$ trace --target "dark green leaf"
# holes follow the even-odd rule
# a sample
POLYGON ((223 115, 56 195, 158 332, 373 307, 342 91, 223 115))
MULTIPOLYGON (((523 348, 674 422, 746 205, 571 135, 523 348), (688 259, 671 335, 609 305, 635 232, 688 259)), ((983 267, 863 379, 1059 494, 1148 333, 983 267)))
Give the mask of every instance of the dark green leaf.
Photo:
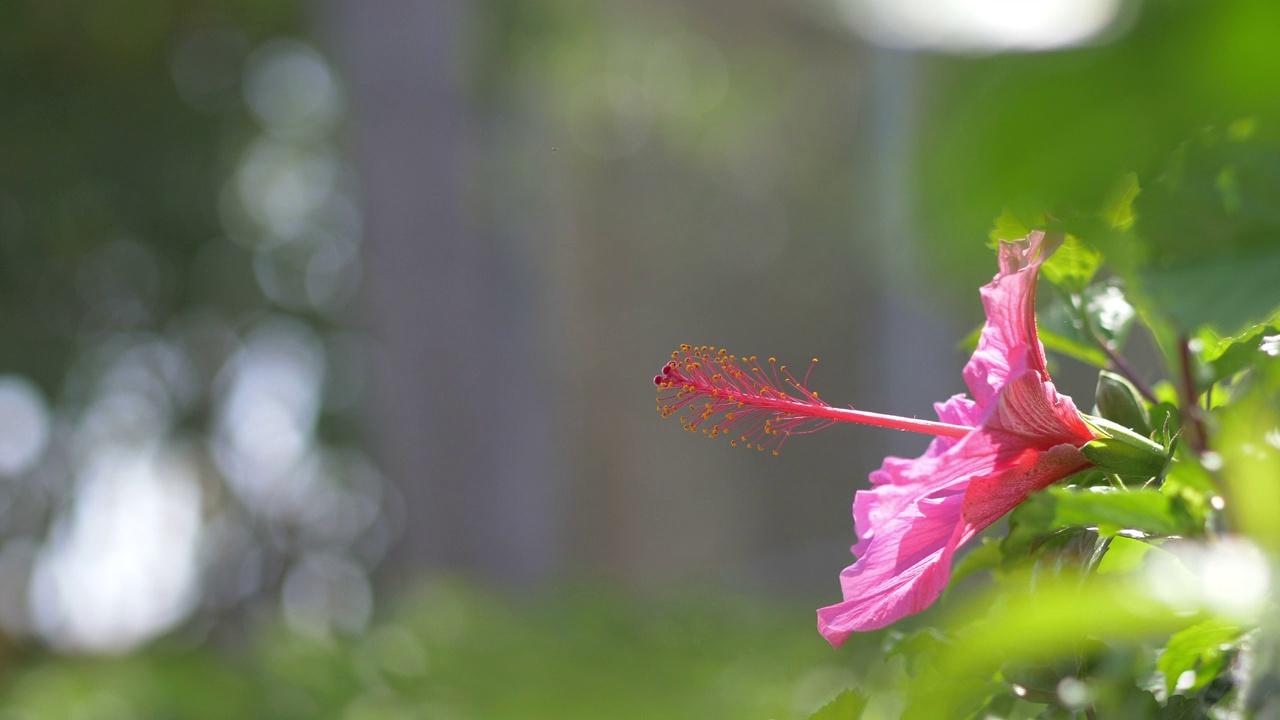
POLYGON ((950 588, 963 579, 971 575, 999 567, 1002 555, 999 541, 989 538, 984 538, 981 545, 963 556, 955 565, 948 586, 950 588))
POLYGON ((1245 251, 1224 250, 1209 256, 1149 268, 1141 273, 1145 287, 1160 309, 1184 330, 1193 330, 1206 324, 1229 335, 1236 335, 1253 324, 1269 321, 1275 317, 1280 304, 1280 247, 1245 251))
POLYGON ((811 716, 809 720, 857 720, 861 718, 866 705, 866 697, 856 690, 849 689, 842 692, 834 699, 811 716))
POLYGON ((1208 720, 1209 716, 1200 702, 1197 700, 1180 696, 1172 696, 1168 701, 1165 707, 1161 708, 1158 716, 1159 720, 1208 720))
POLYGON ((1150 242, 1153 255, 1139 274, 1145 292, 1154 302, 1152 308, 1166 315, 1187 332, 1209 324, 1225 335, 1234 336, 1250 326, 1274 317, 1280 305, 1280 249, 1276 242, 1280 232, 1280 156, 1280 144, 1210 127, 1191 141, 1184 143, 1173 155, 1160 176, 1146 186, 1135 202, 1138 215, 1135 231, 1150 242))

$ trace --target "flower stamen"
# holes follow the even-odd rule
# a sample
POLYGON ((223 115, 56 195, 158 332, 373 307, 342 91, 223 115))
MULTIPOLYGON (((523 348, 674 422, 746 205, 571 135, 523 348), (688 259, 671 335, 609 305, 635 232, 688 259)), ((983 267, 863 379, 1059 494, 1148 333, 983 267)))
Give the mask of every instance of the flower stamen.
POLYGON ((713 346, 696 347, 686 344, 672 354, 672 359, 653 380, 659 391, 657 410, 665 417, 679 414, 684 429, 696 433, 700 428, 706 436, 732 435, 731 446, 745 443, 747 447, 761 451, 770 448, 775 456, 789 437, 812 433, 840 422, 848 422, 949 437, 962 437, 972 431, 970 427, 831 406, 806 387, 818 358, 813 359, 801 382, 784 365, 779 365, 776 358, 768 358, 770 370, 765 371, 755 356, 739 358, 713 346), (713 418, 719 419, 704 427, 713 418))

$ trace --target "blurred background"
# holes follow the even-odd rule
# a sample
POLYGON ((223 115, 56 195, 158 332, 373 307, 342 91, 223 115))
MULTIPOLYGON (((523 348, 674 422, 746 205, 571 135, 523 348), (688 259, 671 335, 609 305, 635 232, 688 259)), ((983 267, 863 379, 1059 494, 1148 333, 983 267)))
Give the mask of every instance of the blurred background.
MULTIPOLYGON (((778 458, 693 438, 652 411, 652 375, 682 341, 801 363, 821 357, 810 384, 832 403, 927 417, 933 402, 962 391, 960 342, 982 319, 976 288, 995 272, 986 237, 996 215, 1098 207, 1126 172, 1148 173, 1200 128, 1280 115, 1280 7, 1265 0, 1043 0, 626 0, 297 2, 293 0, 13 0, 0 6, 0 718, 261 717, 805 717, 846 685, 872 689, 889 667, 861 661, 881 636, 833 652, 814 631, 813 608, 839 601, 838 572, 851 561, 851 497, 886 454, 918 454, 929 438, 844 427, 792 441, 778 458)), ((1090 399, 1090 376, 1063 363, 1060 388, 1090 399)))

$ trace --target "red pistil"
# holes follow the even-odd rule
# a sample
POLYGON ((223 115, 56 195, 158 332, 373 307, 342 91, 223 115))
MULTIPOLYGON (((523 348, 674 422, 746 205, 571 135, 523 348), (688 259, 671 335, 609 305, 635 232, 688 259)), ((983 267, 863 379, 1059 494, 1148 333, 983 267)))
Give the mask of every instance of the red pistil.
POLYGON ((775 455, 789 436, 815 432, 839 422, 848 422, 950 437, 962 437, 974 429, 969 427, 830 406, 805 386, 817 360, 813 360, 803 381, 798 380, 774 358, 768 358, 769 370, 764 369, 755 356, 739 358, 715 347, 682 345, 653 381, 660 390, 657 409, 665 418, 679 413, 683 428, 696 433, 699 429, 707 436, 736 435, 731 444, 746 443, 747 447, 762 450, 771 445, 775 455))

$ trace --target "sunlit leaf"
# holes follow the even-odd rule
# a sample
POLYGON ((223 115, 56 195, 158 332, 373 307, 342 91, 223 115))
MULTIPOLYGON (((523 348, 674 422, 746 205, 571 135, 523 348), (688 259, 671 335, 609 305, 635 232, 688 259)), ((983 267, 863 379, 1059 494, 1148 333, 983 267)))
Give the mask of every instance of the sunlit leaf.
MULTIPOLYGON (((1223 646, 1236 640, 1242 631, 1238 625, 1218 618, 1212 618, 1177 632, 1171 637, 1157 663, 1157 669, 1165 675, 1166 694, 1172 695, 1179 677, 1186 671, 1208 670, 1214 660, 1221 660, 1223 653, 1223 646)), ((1197 672, 1196 683, 1186 691, 1191 694, 1208 684, 1217 673, 1197 672)))
POLYGON ((927 627, 911 633, 891 633, 885 644, 884 650, 886 659, 900 654, 904 659, 908 674, 915 674, 917 661, 923 656, 927 657, 935 655, 948 643, 946 636, 937 628, 927 627))
POLYGON ((1095 346, 1080 342, 1041 327, 1038 330, 1039 337, 1046 350, 1066 356, 1099 368, 1107 367, 1107 358, 1105 353, 1095 346))
POLYGON ((1122 536, 1116 536, 1111 539, 1110 546, 1096 569, 1099 574, 1121 574, 1133 571, 1139 567, 1146 556, 1155 547, 1151 543, 1122 536))
POLYGON ((1170 535, 1177 534, 1187 529, 1190 519, 1183 510, 1172 502, 1170 497, 1157 490, 1141 489, 1126 491, 1114 491, 1108 488, 1092 488, 1083 490, 1069 487, 1051 487, 1047 491, 1033 495, 1028 501, 1044 506, 1051 515, 1047 528, 1051 530, 1075 526, 1097 527, 1102 534, 1112 534, 1121 529, 1132 529, 1155 535, 1170 535))
POLYGON ((1280 414, 1261 391, 1255 391, 1221 412, 1219 433, 1215 443, 1222 460, 1221 475, 1229 488, 1227 512, 1235 521, 1239 529, 1268 549, 1280 551, 1280 515, 1276 510, 1280 505, 1280 460, 1280 414))
POLYGON ((829 703, 810 716, 810 720, 857 720, 861 718, 866 705, 867 698, 856 690, 849 689, 844 691, 829 703))
POLYGON ((1073 235, 1068 234, 1059 248, 1042 266, 1043 277, 1053 284, 1075 293, 1081 292, 1088 286, 1102 261, 1102 255, 1095 249, 1082 242, 1073 235))
POLYGON ((1032 228, 1030 223, 1025 222, 1014 215, 1009 209, 1005 209, 1001 215, 994 220, 994 225, 989 234, 989 246, 995 248, 1001 240, 1011 241, 1021 239, 1027 236, 1032 228))
POLYGON ((1124 231, 1131 228, 1136 218, 1133 208, 1134 201, 1140 191, 1137 175, 1133 173, 1128 173, 1122 178, 1115 192, 1103 212, 1103 216, 1113 229, 1124 231))
POLYGON ((966 717, 987 703, 990 678, 998 668, 1013 660, 1040 662, 1075 654, 1091 637, 1111 642, 1133 642, 1159 634, 1175 632, 1198 621, 1174 611, 1148 596, 1142 585, 1117 576, 1099 576, 1084 585, 1079 578, 1039 579, 1035 591, 982 596, 952 615, 956 641, 943 649, 931 666, 911 683, 909 703, 902 717, 921 718, 966 717))
POLYGON ((1264 345, 1268 333, 1275 332, 1276 328, 1270 324, 1252 326, 1234 337, 1221 338, 1209 328, 1200 329, 1193 339, 1200 351, 1198 355, 1204 366, 1205 377, 1201 378, 1201 390, 1212 384, 1223 381, 1253 365, 1266 352, 1264 345))

